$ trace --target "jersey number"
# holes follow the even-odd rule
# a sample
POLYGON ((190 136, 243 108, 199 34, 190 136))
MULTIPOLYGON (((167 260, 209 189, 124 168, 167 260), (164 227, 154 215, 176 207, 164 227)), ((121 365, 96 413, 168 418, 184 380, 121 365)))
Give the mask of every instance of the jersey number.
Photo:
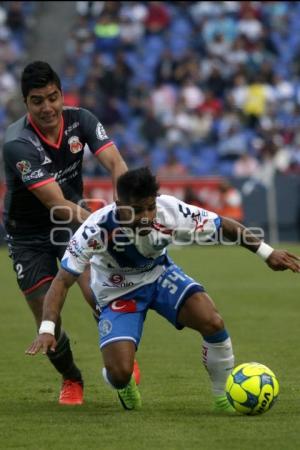
POLYGON ((20 279, 24 278, 23 269, 23 268, 22 264, 19 263, 17 264, 16 265, 17 278, 20 279))
POLYGON ((184 211, 182 204, 179 204, 179 210, 183 215, 185 218, 189 216, 190 214, 191 216, 191 211, 187 206, 184 211))
POLYGON ((82 237, 86 240, 94 234, 96 233, 96 232, 95 228, 86 225, 84 228, 83 232, 82 233, 82 237))
POLYGON ((162 281, 162 286, 163 288, 167 288, 171 294, 175 294, 178 288, 178 286, 173 282, 176 282, 178 280, 185 281, 185 277, 177 272, 173 271, 162 281))

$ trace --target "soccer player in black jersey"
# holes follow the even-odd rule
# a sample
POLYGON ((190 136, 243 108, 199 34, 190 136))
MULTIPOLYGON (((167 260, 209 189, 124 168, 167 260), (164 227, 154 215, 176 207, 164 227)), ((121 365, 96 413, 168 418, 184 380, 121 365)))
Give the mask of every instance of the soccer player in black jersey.
MULTIPOLYGON (((5 200, 4 220, 10 254, 17 277, 18 284, 27 300, 38 327, 41 321, 44 297, 57 271, 57 261, 64 253, 66 245, 75 230, 90 214, 81 201, 83 193, 82 170, 82 162, 85 144, 111 175, 113 187, 118 176, 126 171, 127 167, 116 147, 106 134, 104 128, 94 115, 85 109, 64 107, 61 83, 57 73, 45 62, 37 61, 27 65, 23 71, 21 81, 22 92, 28 113, 8 127, 3 148, 7 189, 5 200)), ((62 328, 58 326, 57 333, 58 345, 55 352, 48 352, 48 358, 63 378, 59 401, 62 404, 81 404, 83 400, 83 386, 81 372, 74 363, 69 340, 62 328)), ((94 307, 89 288, 88 272, 79 277, 78 283, 87 301, 94 307)))

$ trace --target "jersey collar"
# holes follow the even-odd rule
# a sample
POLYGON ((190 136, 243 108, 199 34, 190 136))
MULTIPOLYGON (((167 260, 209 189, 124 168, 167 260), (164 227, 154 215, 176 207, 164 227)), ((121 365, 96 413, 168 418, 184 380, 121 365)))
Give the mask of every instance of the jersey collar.
POLYGON ((49 141, 42 133, 38 128, 31 118, 30 114, 28 114, 28 120, 30 124, 39 137, 49 146, 54 148, 58 150, 60 148, 62 140, 64 128, 64 119, 62 114, 61 119, 60 130, 58 138, 57 143, 55 144, 49 141))

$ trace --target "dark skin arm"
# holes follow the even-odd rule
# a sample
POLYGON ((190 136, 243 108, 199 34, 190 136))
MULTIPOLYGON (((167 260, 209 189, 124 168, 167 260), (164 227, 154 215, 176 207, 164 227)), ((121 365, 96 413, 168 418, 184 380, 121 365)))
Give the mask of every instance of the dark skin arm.
MULTIPOLYGON (((240 245, 255 253, 260 245, 262 241, 252 234, 250 230, 234 220, 226 217, 221 217, 222 221, 221 229, 223 237, 224 237, 230 241, 240 243, 240 245)), ((300 273, 300 258, 297 256, 284 250, 279 250, 275 249, 268 258, 266 262, 271 269, 275 271, 283 271, 288 269, 296 273, 300 273)))
MULTIPOLYGON (((59 317, 64 304, 67 293, 70 287, 74 284, 78 277, 73 275, 61 268, 60 268, 49 289, 46 295, 43 308, 43 315, 42 320, 52 321, 52 322, 56 323, 59 317)), ((39 335, 26 351, 26 354, 30 355, 34 355, 42 349, 43 354, 46 354, 48 350, 55 351, 56 345, 56 339, 52 334, 44 333, 39 335)))

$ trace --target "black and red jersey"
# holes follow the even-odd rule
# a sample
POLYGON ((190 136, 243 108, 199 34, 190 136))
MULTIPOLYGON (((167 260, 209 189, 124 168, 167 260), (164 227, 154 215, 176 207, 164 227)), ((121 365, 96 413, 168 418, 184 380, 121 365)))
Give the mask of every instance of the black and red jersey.
POLYGON ((32 121, 29 115, 25 115, 21 119, 9 126, 7 130, 3 149, 7 189, 4 206, 4 221, 7 232, 12 235, 34 234, 51 229, 52 225, 49 211, 31 191, 35 188, 54 181, 60 185, 66 199, 78 203, 82 198, 83 189, 82 174, 82 165, 83 155, 86 143, 92 153, 96 155, 110 146, 112 142, 108 137, 102 125, 94 115, 85 109, 67 107, 63 109, 61 128, 58 141, 55 145, 46 139, 32 121))

